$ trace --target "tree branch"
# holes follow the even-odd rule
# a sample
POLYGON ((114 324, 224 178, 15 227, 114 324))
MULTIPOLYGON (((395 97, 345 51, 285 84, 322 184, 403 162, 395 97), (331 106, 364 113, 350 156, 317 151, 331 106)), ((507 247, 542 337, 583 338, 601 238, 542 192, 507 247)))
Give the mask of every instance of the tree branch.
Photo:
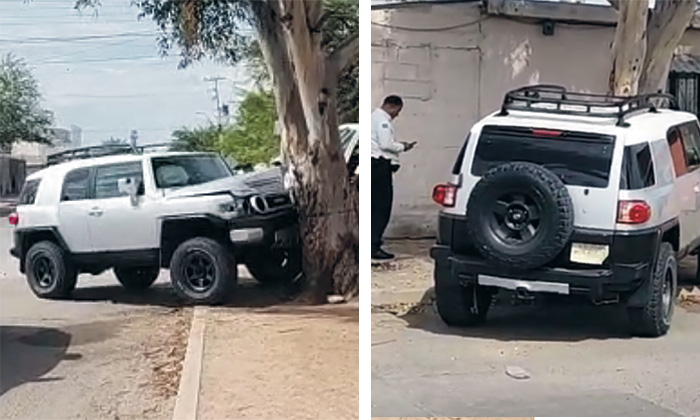
POLYGON ((330 78, 337 79, 342 71, 350 64, 351 60, 359 54, 359 40, 358 33, 355 32, 346 38, 332 53, 327 56, 326 63, 326 71, 330 78))

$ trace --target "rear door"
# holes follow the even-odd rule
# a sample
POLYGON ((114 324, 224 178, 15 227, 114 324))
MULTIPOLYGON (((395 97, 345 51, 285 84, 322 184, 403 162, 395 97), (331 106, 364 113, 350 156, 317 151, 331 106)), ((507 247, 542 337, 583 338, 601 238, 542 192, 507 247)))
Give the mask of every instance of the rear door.
POLYGON ((574 223, 577 227, 614 230, 616 224, 619 183, 619 162, 615 162, 616 136, 593 133, 523 127, 499 126, 483 126, 474 155, 470 170, 474 184, 488 171, 503 164, 516 161, 533 163, 543 166, 557 175, 566 185, 573 202, 575 214, 574 223))
POLYGON ((696 121, 680 125, 669 130, 668 141, 676 177, 674 185, 674 199, 680 211, 679 217, 680 227, 680 249, 686 249, 690 246, 698 246, 698 238, 700 238, 700 128, 696 121))

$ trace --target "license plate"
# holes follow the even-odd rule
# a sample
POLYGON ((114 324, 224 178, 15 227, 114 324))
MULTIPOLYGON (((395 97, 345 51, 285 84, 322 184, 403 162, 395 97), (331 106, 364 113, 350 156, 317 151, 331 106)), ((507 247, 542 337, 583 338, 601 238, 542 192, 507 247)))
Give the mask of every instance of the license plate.
POLYGON ((570 261, 577 263, 596 265, 601 265, 609 255, 609 245, 573 243, 571 248, 570 261))

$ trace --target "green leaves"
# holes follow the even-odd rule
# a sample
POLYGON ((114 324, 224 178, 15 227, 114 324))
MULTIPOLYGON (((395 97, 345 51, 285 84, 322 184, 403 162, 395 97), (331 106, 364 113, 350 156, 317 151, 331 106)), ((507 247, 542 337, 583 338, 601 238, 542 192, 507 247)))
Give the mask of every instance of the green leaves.
POLYGON ((268 92, 250 92, 241 103, 233 126, 220 129, 215 126, 191 129, 185 128, 175 131, 173 135, 175 148, 181 150, 219 152, 227 156, 231 156, 241 165, 264 163, 269 163, 275 157, 279 155, 280 145, 280 137, 274 134, 275 121, 277 120, 273 95, 268 92))
POLYGON ((9 54, 0 60, 0 149, 8 149, 12 143, 19 141, 49 143, 52 134, 50 129, 53 119, 51 112, 42 108, 40 104, 41 97, 37 82, 23 61, 9 54))

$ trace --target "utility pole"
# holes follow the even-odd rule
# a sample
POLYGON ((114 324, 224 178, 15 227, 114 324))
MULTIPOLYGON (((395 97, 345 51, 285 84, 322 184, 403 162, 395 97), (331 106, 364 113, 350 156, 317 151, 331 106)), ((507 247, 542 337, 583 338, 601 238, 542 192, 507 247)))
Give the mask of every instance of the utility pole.
POLYGON ((227 79, 222 76, 212 76, 210 77, 205 77, 203 81, 214 83, 214 92, 216 101, 217 115, 217 121, 220 129, 221 128, 222 114, 222 110, 220 98, 219 87, 219 81, 227 79))

